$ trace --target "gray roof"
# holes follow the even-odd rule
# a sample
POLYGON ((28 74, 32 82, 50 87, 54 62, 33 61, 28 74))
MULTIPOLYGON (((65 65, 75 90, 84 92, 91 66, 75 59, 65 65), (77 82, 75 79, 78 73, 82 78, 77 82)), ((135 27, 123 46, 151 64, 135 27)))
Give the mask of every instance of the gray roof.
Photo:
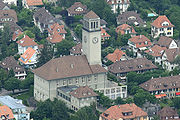
POLYGON ((1 1, 3 0, 0 0, 0 10, 4 10, 5 7, 9 8, 8 5, 3 2, 1 1))
POLYGON ((12 109, 19 109, 17 108, 21 109, 27 107, 25 106, 22 104, 21 105, 22 100, 15 99, 10 96, 0 96, 0 103, 7 106, 12 109))
POLYGON ((77 86, 73 85, 71 86, 65 86, 57 88, 64 92, 68 94, 72 91, 73 91, 79 87, 77 86))
POLYGON ((141 19, 139 14, 133 11, 127 11, 123 13, 118 15, 117 19, 117 23, 118 22, 121 24, 127 24, 125 23, 130 24, 134 24, 134 22, 137 22, 141 25, 145 24, 144 23, 142 19, 141 19), (136 19, 129 20, 128 18, 131 17, 132 16, 136 17, 136 19))
POLYGON ((48 13, 48 9, 47 11, 44 7, 39 9, 34 13, 34 19, 35 17, 36 21, 40 21, 38 22, 48 25, 46 24, 52 23, 52 24, 56 21, 54 16, 52 16, 52 15, 49 11, 48 13))

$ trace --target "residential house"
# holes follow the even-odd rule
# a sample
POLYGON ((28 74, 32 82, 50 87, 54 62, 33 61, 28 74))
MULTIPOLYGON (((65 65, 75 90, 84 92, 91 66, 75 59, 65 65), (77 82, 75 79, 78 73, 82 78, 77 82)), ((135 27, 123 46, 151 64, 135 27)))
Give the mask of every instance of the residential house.
POLYGON ((118 26, 120 23, 120 25, 123 24, 133 25, 137 26, 141 26, 145 27, 146 26, 145 22, 141 19, 139 14, 137 12, 131 11, 126 11, 126 12, 119 14, 117 18, 116 17, 118 26))
POLYGON ((145 50, 152 46, 152 44, 150 40, 146 37, 143 35, 138 35, 140 36, 135 36, 129 39, 128 42, 129 47, 132 48, 132 49, 135 53, 139 50, 145 50))
POLYGON ((4 2, 6 4, 13 5, 17 6, 17 0, 2 0, 2 2, 4 2))
POLYGON ((15 31, 12 36, 12 41, 16 41, 19 36, 23 34, 23 32, 19 29, 15 31))
POLYGON ((25 107, 22 103, 22 100, 15 99, 10 96, 0 96, 0 104, 5 105, 11 109, 13 113, 15 119, 18 120, 22 120, 27 119, 25 120, 30 120, 30 113, 27 112, 26 105, 25 107))
POLYGON ((24 36, 24 37, 15 43, 19 44, 18 45, 18 54, 24 54, 24 52, 29 48, 27 47, 31 47, 35 50, 38 50, 38 44, 33 40, 35 39, 31 39, 29 36, 25 35, 24 36))
POLYGON ((10 9, 8 5, 6 4, 1 0, 0 3, 0 10, 9 10, 10 9))
MULTIPOLYGON (((45 101, 46 99, 50 99, 52 100, 57 97, 57 91, 59 87, 74 85, 79 86, 77 87, 83 86, 87 86, 95 90, 104 90, 106 89, 107 79, 107 70, 102 67, 101 56, 101 39, 100 18, 93 11, 89 11, 83 18, 84 22, 83 21, 82 38, 82 45, 83 55, 74 56, 72 55, 67 56, 63 56, 59 58, 52 59, 42 66, 38 68, 33 70, 34 76, 34 98, 38 101, 45 101)), ((117 84, 116 87, 120 87, 117 84)), ((127 93, 127 88, 126 91, 127 93)))
POLYGON ((19 79, 25 79, 26 75, 27 76, 26 72, 24 68, 18 64, 18 63, 14 58, 13 56, 9 56, 11 57, 7 57, 0 63, 0 67, 1 67, 9 72, 11 70, 13 70, 14 73, 16 78, 19 79))
POLYGON ((178 48, 177 42, 173 39, 166 36, 161 36, 159 39, 157 44, 162 47, 166 47, 167 49, 178 48))
POLYGON ((82 44, 80 43, 76 44, 78 45, 73 46, 70 50, 70 55, 75 55, 73 56, 82 55, 82 44))
POLYGON ((10 32, 13 34, 15 31, 20 30, 22 31, 22 28, 14 22, 8 22, 8 24, 10 28, 10 32))
POLYGON ((7 10, 0 10, 0 29, 3 29, 5 23, 9 23, 8 24, 12 22, 16 23, 18 21, 17 16, 15 11, 11 9, 7 10))
POLYGON ((111 36, 107 33, 105 29, 101 28, 101 37, 102 45, 105 41, 105 40, 109 39, 111 36))
POLYGON ((174 63, 173 62, 178 55, 180 55, 180 53, 179 48, 172 48, 174 49, 169 49, 165 50, 162 56, 162 64, 163 68, 168 70, 171 71, 176 67, 179 65, 174 63))
POLYGON ((37 7, 43 6, 43 1, 41 0, 22 0, 22 4, 24 8, 25 6, 25 8, 33 10, 39 8, 37 7))
POLYGON ((151 22, 151 33, 152 37, 156 38, 160 36, 165 36, 172 37, 173 35, 173 28, 174 26, 165 15, 164 16, 160 16, 155 20, 154 20, 152 24, 151 22))
POLYGON ((117 76, 120 80, 126 80, 126 74, 130 72, 142 73, 146 71, 150 71, 158 68, 149 60, 145 58, 137 58, 135 59, 126 60, 122 61, 118 61, 109 66, 108 67, 108 71, 112 73, 117 76))
POLYGON ((107 29, 106 26, 108 24, 104 19, 100 19, 100 24, 101 28, 106 29, 107 29))
POLYGON ((122 35, 126 34, 130 34, 132 38, 133 37, 136 36, 136 32, 133 27, 127 24, 121 24, 123 25, 119 25, 116 29, 116 33, 119 34, 120 33, 122 35))
POLYGON ((154 58, 155 63, 159 63, 157 64, 162 65, 162 56, 165 50, 167 50, 167 48, 166 47, 162 47, 158 45, 155 45, 153 46, 144 52, 154 57, 154 58))
POLYGON ((161 77, 157 78, 153 78, 139 85, 141 87, 145 90, 149 92, 153 95, 155 95, 156 98, 161 98, 165 97, 166 98, 170 98, 175 97, 180 95, 180 77, 178 74, 177 76, 161 77))
POLYGON ((13 113, 11 109, 5 105, 1 106, 0 107, 0 119, 3 120, 14 120, 15 119, 13 113))
POLYGON ((133 103, 129 104, 125 104, 112 106, 106 110, 106 111, 101 114, 100 115, 99 120, 113 120, 111 119, 118 120, 131 120, 129 119, 134 120, 149 120, 149 118, 146 112, 144 112, 141 108, 137 106, 133 103))
POLYGON ((50 12, 43 7, 41 8, 40 8, 35 12, 33 16, 34 22, 35 25, 39 28, 41 32, 47 31, 48 28, 50 28, 50 26, 54 24, 55 22, 56 24, 56 18, 53 16, 52 15, 50 12))
POLYGON ((20 63, 28 68, 31 67, 35 66, 35 65, 37 62, 37 51, 30 47, 28 47, 28 49, 24 52, 25 53, 21 55, 19 59, 20 63))
POLYGON ((108 60, 114 62, 112 63, 119 61, 127 60, 127 58, 126 53, 122 51, 117 48, 113 53, 109 53, 105 58, 108 60))
POLYGON ((75 2, 71 7, 67 9, 68 15, 69 16, 83 15, 87 13, 88 11, 87 10, 87 6, 82 4, 81 2, 75 2))
POLYGON ((171 107, 167 106, 168 107, 163 107, 163 109, 161 109, 158 113, 159 118, 160 116, 160 120, 177 120, 175 119, 179 120, 179 116, 176 110, 172 109, 171 107))
POLYGON ((113 13, 121 13, 126 12, 128 8, 130 5, 130 0, 106 0, 106 1, 111 7, 111 11, 112 9, 113 13))
POLYGON ((94 89, 92 89, 87 86, 83 86, 79 87, 75 86, 62 86, 64 87, 59 87, 58 90, 57 95, 58 99, 59 99, 65 102, 68 107, 73 110, 76 111, 83 107, 88 106, 89 106, 93 103, 97 103, 97 97, 98 95, 92 90, 94 89))

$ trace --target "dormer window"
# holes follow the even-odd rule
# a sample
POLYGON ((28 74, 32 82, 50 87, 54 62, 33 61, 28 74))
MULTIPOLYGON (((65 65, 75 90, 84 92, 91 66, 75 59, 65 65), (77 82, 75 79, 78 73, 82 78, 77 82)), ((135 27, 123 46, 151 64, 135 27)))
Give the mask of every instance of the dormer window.
POLYGON ((8 16, 8 14, 4 14, 4 16, 8 16))
POLYGON ((168 26, 169 24, 169 23, 165 21, 165 22, 162 23, 162 26, 168 26))
POLYGON ((60 29, 57 29, 57 32, 60 32, 60 29))

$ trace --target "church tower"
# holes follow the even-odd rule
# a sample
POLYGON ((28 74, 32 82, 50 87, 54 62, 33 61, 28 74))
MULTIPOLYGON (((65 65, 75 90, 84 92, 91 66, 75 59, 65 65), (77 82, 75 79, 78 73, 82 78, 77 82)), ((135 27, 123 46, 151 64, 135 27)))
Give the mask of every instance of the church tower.
POLYGON ((97 64, 102 65, 101 60, 101 36, 100 21, 100 17, 96 15, 93 11, 88 12, 85 16, 84 14, 83 21, 82 38, 82 49, 84 54, 85 54, 90 65, 94 65, 97 64))

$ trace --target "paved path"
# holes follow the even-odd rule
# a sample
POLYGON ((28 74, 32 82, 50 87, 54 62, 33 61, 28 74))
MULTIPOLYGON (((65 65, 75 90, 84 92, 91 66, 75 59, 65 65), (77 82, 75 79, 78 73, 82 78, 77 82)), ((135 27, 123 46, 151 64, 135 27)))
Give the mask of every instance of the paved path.
MULTIPOLYGON (((8 91, 2 88, 0 92, 0 96, 3 96, 8 95, 13 93, 12 91, 8 91)), ((13 92, 16 94, 21 93, 29 90, 27 89, 23 89, 25 90, 22 90, 18 91, 20 90, 16 90, 13 92)))

